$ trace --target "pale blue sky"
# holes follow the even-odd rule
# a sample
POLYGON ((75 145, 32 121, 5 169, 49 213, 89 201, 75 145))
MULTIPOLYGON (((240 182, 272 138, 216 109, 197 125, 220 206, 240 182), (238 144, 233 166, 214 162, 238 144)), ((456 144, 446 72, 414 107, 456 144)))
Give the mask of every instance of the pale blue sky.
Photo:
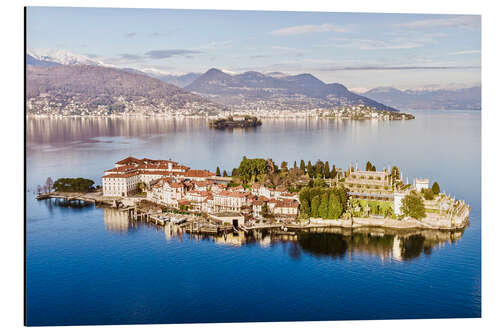
POLYGON ((142 69, 154 68, 174 73, 203 72, 213 67, 238 72, 253 70, 265 72, 278 71, 293 74, 308 72, 327 82, 340 82, 351 88, 360 90, 381 86, 392 86, 400 88, 457 87, 481 84, 481 16, 438 15, 289 12, 181 10, 155 9, 121 9, 30 7, 27 14, 27 32, 28 50, 61 49, 88 56, 116 66, 142 69))

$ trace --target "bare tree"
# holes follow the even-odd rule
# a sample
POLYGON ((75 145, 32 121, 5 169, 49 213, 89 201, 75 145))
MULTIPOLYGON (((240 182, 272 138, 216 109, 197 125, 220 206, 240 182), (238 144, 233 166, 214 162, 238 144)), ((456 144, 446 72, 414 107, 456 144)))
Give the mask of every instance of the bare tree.
POLYGON ((43 190, 41 185, 37 185, 37 193, 39 196, 42 192, 42 190, 43 190))
POLYGON ((44 184, 43 188, 43 192, 46 193, 48 193, 48 189, 47 184, 44 184))
POLYGON ((51 178, 52 177, 48 177, 45 184, 47 187, 49 193, 51 192, 53 185, 54 182, 53 181, 51 178))

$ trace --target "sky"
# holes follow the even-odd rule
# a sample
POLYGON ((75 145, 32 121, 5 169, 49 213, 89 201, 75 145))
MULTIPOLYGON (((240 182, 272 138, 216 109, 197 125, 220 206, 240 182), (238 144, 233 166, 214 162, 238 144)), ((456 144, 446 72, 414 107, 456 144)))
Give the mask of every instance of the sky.
POLYGON ((218 68, 230 72, 240 73, 245 71, 280 72, 289 74, 310 73, 327 83, 339 82, 358 92, 377 87, 392 87, 404 89, 462 88, 481 84, 481 17, 477 15, 440 15, 309 12, 245 11, 87 8, 29 7, 27 11, 27 49, 35 51, 64 50, 83 55, 114 66, 141 69, 154 69, 166 73, 181 74, 191 72, 204 72, 211 68, 218 68))

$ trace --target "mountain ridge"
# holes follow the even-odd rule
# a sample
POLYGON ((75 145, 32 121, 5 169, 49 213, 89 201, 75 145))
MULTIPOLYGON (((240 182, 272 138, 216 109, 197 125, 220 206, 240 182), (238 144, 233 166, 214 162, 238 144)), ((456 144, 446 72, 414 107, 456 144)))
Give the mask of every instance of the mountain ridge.
POLYGON ((225 107, 212 102, 201 96, 186 91, 178 87, 140 73, 136 73, 120 69, 101 66, 83 65, 35 66, 28 65, 26 69, 26 91, 28 103, 27 111, 33 113, 39 113, 45 110, 61 114, 97 113, 101 114, 122 113, 163 113, 168 114, 185 110, 195 114, 199 112, 207 112, 212 113, 216 110, 223 110, 225 107), (50 106, 51 110, 47 110, 46 106, 50 106))
POLYGON ((251 71, 232 75, 215 68, 211 68, 184 88, 189 91, 200 94, 216 102, 242 108, 258 108, 266 105, 271 109, 281 109, 328 108, 355 105, 364 105, 380 110, 397 111, 397 109, 383 104, 364 96, 353 93, 340 83, 325 83, 309 73, 305 73, 294 75, 272 75, 251 71))
POLYGON ((452 90, 450 89, 424 90, 402 90, 392 87, 378 87, 361 94, 366 97, 374 99, 383 103, 388 103, 400 109, 440 109, 449 110, 453 109, 476 110, 481 109, 481 86, 476 86, 472 87, 452 90))

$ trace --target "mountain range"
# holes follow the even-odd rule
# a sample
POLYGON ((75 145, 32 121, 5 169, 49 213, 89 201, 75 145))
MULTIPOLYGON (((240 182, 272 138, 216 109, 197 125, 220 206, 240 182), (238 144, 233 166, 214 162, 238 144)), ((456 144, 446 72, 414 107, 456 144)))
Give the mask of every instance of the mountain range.
POLYGON ((350 91, 342 84, 336 83, 327 84, 310 74, 288 75, 277 73, 265 74, 253 71, 232 75, 215 68, 212 68, 184 88, 189 91, 200 94, 218 103, 249 109, 262 109, 266 108, 276 110, 327 108, 354 105, 364 105, 381 110, 398 111, 393 108, 366 97, 358 95, 350 91))
POLYGON ((61 50, 53 51, 37 52, 29 51, 26 56, 28 87, 28 96, 32 98, 41 93, 53 100, 58 100, 55 96, 64 96, 73 102, 87 98, 85 103, 92 109, 106 101, 115 105, 118 99, 132 100, 136 104, 140 98, 152 98, 151 107, 156 111, 162 104, 168 109, 183 108, 190 103, 197 103, 196 110, 203 109, 205 104, 207 110, 226 108, 222 105, 230 106, 234 110, 286 110, 327 109, 340 106, 363 105, 382 110, 397 111, 396 109, 481 109, 481 87, 453 90, 440 90, 426 91, 404 90, 388 87, 376 88, 361 94, 354 93, 338 82, 327 84, 310 74, 289 75, 280 72, 264 73, 250 71, 240 74, 232 74, 213 68, 204 73, 192 73, 177 75, 154 69, 119 68, 105 64, 91 55, 83 55, 61 50))
POLYGON ((443 89, 437 90, 425 90, 421 91, 413 90, 400 90, 390 87, 383 87, 370 90, 361 95, 401 109, 420 109, 467 110, 481 110, 481 86, 477 86, 468 88, 452 90, 443 89))
POLYGON ((156 113, 173 113, 183 111, 192 114, 214 114, 226 108, 203 97, 186 91, 173 85, 140 73, 133 73, 125 70, 107 67, 91 65, 80 65, 34 66, 28 65, 26 69, 26 88, 28 112, 41 114, 46 113, 69 114, 105 114, 127 112, 147 114, 156 113))

